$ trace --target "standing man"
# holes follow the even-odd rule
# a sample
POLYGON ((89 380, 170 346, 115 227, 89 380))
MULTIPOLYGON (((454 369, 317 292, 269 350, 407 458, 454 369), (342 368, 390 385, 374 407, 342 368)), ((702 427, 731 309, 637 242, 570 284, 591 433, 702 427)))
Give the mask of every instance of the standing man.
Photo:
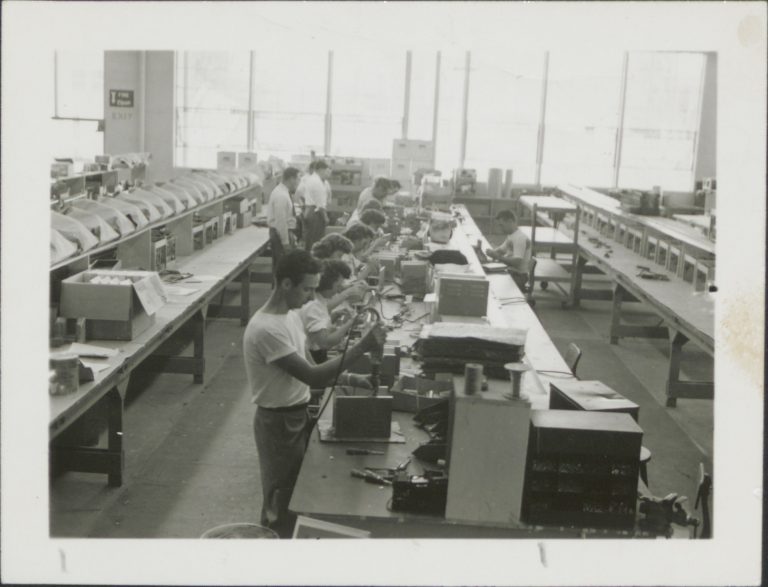
POLYGON ((486 254, 489 258, 506 264, 513 279, 521 291, 525 293, 532 256, 532 247, 530 239, 518 228, 516 214, 510 210, 501 210, 496 214, 496 219, 502 231, 507 237, 501 245, 495 248, 486 250, 486 254))
MULTIPOLYGON (((304 327, 297 310, 314 297, 320 279, 321 263, 305 251, 295 250, 286 253, 279 261, 275 275, 275 286, 269 299, 252 317, 244 332, 243 349, 248 383, 257 408, 254 420, 254 432, 259 457, 263 495, 261 523, 273 529, 283 538, 291 535, 295 519, 288 511, 288 506, 301 465, 309 432, 307 408, 310 398, 310 387, 319 388, 332 384, 338 370, 355 362, 366 352, 380 348, 384 343, 387 334, 381 326, 375 324, 365 332, 360 341, 349 347, 343 361, 341 356, 320 365, 315 364, 308 352, 304 327)), ((339 379, 340 384, 371 388, 366 376, 344 373, 339 379)))
POLYGON ((281 257, 288 251, 295 247, 295 241, 296 219, 292 196, 295 192, 299 183, 299 173, 296 168, 288 167, 283 172, 281 182, 272 190, 266 207, 270 246, 272 253, 272 270, 274 278, 276 268, 281 257))
POLYGON ((314 171, 306 178, 304 193, 305 200, 304 215, 304 226, 305 248, 309 252, 313 244, 324 236, 328 220, 327 211, 328 193, 325 181, 330 177, 331 169, 325 161, 319 160, 314 163, 314 171))

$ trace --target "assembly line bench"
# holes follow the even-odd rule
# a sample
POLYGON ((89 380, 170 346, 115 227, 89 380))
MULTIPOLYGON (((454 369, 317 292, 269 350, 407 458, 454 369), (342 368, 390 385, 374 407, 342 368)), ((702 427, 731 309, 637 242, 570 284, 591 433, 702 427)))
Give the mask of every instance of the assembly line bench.
POLYGON ((90 344, 118 350, 117 355, 104 360, 107 368, 94 373, 94 381, 82 384, 74 395, 50 396, 50 454, 63 469, 107 474, 109 486, 121 486, 124 467, 123 438, 123 412, 125 395, 131 373, 137 369, 160 372, 191 374, 195 383, 203 383, 205 370, 204 350, 206 318, 215 317, 236 317, 245 325, 251 315, 250 302, 251 263, 268 244, 268 231, 264 228, 249 226, 223 236, 203 250, 178 259, 176 268, 181 272, 194 274, 187 280, 178 282, 177 286, 197 291, 188 295, 169 295, 167 303, 157 312, 154 325, 133 340, 126 342, 99 340, 90 344), (107 402, 107 448, 59 446, 55 440, 94 405, 103 399, 107 402), (193 356, 171 356, 160 354, 163 344, 183 328, 189 329, 193 344, 193 356), (221 305, 217 299, 228 285, 235 281, 240 281, 240 306, 221 305))

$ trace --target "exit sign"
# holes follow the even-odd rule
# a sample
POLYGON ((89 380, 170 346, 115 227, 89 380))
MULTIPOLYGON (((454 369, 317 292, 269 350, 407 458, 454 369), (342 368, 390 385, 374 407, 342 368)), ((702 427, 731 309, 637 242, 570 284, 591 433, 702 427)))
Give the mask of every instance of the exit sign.
POLYGON ((109 90, 109 105, 112 107, 123 107, 132 108, 134 105, 134 90, 109 90))

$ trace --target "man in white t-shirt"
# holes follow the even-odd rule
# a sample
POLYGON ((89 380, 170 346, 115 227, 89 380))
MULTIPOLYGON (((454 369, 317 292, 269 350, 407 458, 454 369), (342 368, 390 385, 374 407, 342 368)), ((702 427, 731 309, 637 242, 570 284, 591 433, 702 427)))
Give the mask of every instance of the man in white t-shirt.
MULTIPOLYGON (((244 333, 243 348, 247 378, 253 401, 258 406, 254 420, 254 432, 259 458, 263 495, 261 523, 274 530, 283 538, 291 535, 295 519, 287 509, 301 465, 309 433, 309 419, 306 409, 310 399, 310 387, 320 388, 331 384, 338 370, 355 362, 366 352, 383 346, 386 336, 384 329, 377 325, 368 329, 359 342, 349 347, 342 363, 341 356, 317 366, 308 352, 304 327, 297 310, 313 298, 320 279, 321 264, 304 250, 293 250, 281 257, 275 272, 275 286, 269 299, 251 318, 244 333)), ((370 383, 364 375, 342 374, 339 383, 370 388, 370 383)))
POLYGON ((283 171, 281 181, 272 191, 266 206, 266 212, 272 258, 273 277, 278 262, 285 252, 295 247, 295 240, 296 220, 293 201, 291 195, 296 191, 299 180, 297 168, 289 167, 283 171))
POLYGON ((305 200, 304 213, 304 227, 305 249, 309 252, 313 244, 324 236, 326 227, 328 222, 327 207, 329 196, 326 181, 330 176, 331 170, 327 163, 321 159, 314 163, 314 171, 304 181, 303 195, 305 200))
POLYGON ((380 176, 375 181, 373 185, 363 189, 358 198, 358 201, 355 209, 348 220, 346 226, 348 228, 358 222, 361 214, 369 202, 376 201, 383 205, 383 201, 389 194, 391 184, 389 180, 380 176))
POLYGON ((486 255, 493 260, 507 264, 509 268, 510 274, 522 292, 526 292, 526 284, 531 265, 532 249, 531 242, 528 236, 519 229, 515 213, 510 210, 500 210, 495 217, 502 231, 507 237, 501 245, 495 248, 486 250, 486 255))

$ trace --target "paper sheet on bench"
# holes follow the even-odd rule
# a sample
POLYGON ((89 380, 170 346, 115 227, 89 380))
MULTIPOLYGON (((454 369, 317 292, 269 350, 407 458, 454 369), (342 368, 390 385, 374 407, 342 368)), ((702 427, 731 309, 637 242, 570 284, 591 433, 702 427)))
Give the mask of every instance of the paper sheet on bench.
POLYGON ((85 344, 76 342, 71 344, 67 352, 76 354, 81 357, 103 358, 107 358, 115 356, 119 353, 119 350, 105 347, 85 344))

